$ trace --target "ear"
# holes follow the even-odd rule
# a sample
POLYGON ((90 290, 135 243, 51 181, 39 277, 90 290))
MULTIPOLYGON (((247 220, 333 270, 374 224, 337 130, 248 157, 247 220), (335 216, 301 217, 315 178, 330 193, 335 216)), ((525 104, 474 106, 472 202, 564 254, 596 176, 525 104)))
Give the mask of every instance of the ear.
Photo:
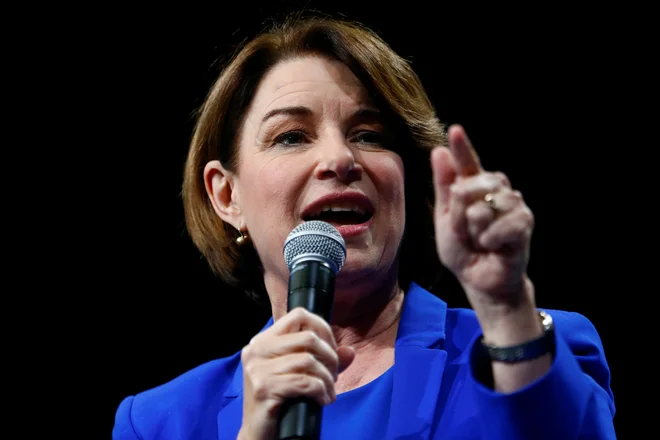
POLYGON ((219 160, 214 160, 207 163, 204 169, 204 180, 206 191, 216 213, 222 220, 230 224, 240 232, 245 224, 238 200, 238 192, 236 187, 235 176, 232 172, 224 169, 219 160))

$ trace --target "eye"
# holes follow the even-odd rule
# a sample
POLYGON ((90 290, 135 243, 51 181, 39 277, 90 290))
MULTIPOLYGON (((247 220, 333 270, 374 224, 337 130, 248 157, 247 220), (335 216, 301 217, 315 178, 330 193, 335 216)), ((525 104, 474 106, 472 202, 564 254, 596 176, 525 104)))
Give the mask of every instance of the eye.
POLYGON ((353 136, 354 141, 364 144, 373 145, 384 145, 385 141, 384 136, 382 133, 374 131, 360 131, 353 136))
POLYGON ((274 144, 278 144, 286 146, 289 146, 303 144, 305 141, 306 135, 303 131, 297 130, 289 131, 284 133, 280 135, 275 138, 274 144))

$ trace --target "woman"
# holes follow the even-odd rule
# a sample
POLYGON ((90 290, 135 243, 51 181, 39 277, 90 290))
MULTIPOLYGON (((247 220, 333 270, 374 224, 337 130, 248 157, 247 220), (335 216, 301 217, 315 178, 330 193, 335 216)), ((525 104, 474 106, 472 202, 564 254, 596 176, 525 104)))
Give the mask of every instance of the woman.
POLYGON ((114 439, 276 439, 281 407, 289 398, 307 397, 323 405, 322 439, 484 438, 614 438, 614 407, 607 366, 598 334, 588 319, 574 313, 536 310, 533 284, 526 273, 534 216, 503 173, 485 171, 462 126, 442 127, 420 82, 407 63, 374 34, 359 25, 327 19, 299 19, 261 35, 245 46, 221 73, 201 109, 188 156, 183 191, 187 224, 192 238, 218 275, 256 297, 267 295, 274 317, 238 354, 203 365, 159 387, 125 399, 117 409, 114 439), (287 312, 288 269, 282 254, 284 240, 294 227, 313 218, 334 224, 346 241, 347 259, 336 280, 334 305, 331 323, 300 308, 287 312), (441 264, 455 275, 467 296, 472 309, 453 309, 424 289, 437 278, 441 264))

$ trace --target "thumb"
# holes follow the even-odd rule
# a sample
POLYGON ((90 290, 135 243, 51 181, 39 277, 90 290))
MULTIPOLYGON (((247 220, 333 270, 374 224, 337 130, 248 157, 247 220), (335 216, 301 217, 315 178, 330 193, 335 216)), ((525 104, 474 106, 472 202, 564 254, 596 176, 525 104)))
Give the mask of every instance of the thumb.
POLYGON ((442 213, 447 212, 450 196, 450 186, 456 180, 457 172, 455 161, 451 152, 447 147, 435 147, 431 153, 431 162, 433 173, 433 179, 435 195, 436 208, 442 213))
POLYGON ((355 357, 355 352, 352 347, 344 346, 340 346, 337 350, 338 358, 339 356, 339 360, 338 375, 342 372, 351 364, 355 357))

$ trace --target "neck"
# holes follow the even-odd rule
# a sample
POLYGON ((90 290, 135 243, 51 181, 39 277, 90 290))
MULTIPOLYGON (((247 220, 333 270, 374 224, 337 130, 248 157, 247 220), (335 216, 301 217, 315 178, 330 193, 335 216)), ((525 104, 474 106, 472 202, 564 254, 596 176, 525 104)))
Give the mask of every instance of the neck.
POLYGON ((383 286, 366 296, 362 296, 359 301, 350 301, 352 295, 343 295, 339 291, 336 296, 331 325, 338 346, 351 346, 358 354, 363 348, 386 345, 393 346, 402 308, 404 295, 397 282, 383 286))
MULTIPOLYGON (((372 345, 376 342, 393 346, 402 309, 404 294, 400 288, 396 276, 391 276, 378 286, 369 286, 352 281, 348 283, 338 282, 335 289, 335 296, 332 314, 331 326, 338 345, 352 346, 358 353, 363 347, 372 345)), ((287 313, 287 284, 277 281, 266 276, 265 280, 270 296, 273 318, 276 321, 287 313), (281 292, 274 296, 272 292, 281 292)))
MULTIPOLYGON (((334 298, 331 323, 338 345, 350 345, 357 349, 393 327, 397 327, 403 304, 403 292, 399 286, 395 271, 392 276, 387 276, 384 282, 376 286, 370 286, 353 279, 347 282, 337 281, 334 298)), ((264 280, 269 294, 274 321, 287 314, 287 298, 288 284, 282 280, 265 275, 264 280)))
POLYGON ((339 375, 335 384, 335 389, 338 394, 363 386, 380 376, 394 364, 394 348, 404 300, 404 294, 396 282, 374 292, 368 297, 364 297, 361 301, 344 304, 340 301, 336 301, 331 326, 338 346, 349 346, 355 351, 355 357, 352 363, 339 375))
MULTIPOLYGON (((369 286, 356 282, 353 278, 349 283, 345 280, 339 281, 336 286, 331 325, 337 345, 351 347, 355 352, 355 359, 339 376, 335 384, 336 393, 342 393, 360 387, 380 376, 394 364, 394 348, 404 300, 404 293, 399 287, 395 270, 392 277, 385 277, 387 281, 378 286, 369 286)), ((273 317, 275 321, 287 313, 287 286, 281 283, 274 283, 265 276, 266 285, 270 294, 273 317), (284 293, 280 295, 273 295, 274 292, 284 293)), ((379 277, 364 277, 373 280, 379 277)))

